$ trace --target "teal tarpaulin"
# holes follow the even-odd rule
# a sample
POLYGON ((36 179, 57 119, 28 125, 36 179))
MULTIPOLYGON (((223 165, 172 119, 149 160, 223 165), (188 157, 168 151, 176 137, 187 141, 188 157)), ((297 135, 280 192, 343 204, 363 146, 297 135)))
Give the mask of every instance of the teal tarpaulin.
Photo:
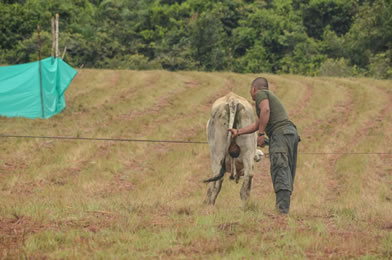
POLYGON ((60 58, 49 57, 45 59, 41 60, 42 90, 42 96, 41 94, 39 61, 24 64, 0 67, 0 116, 15 117, 40 118, 48 118, 62 111, 66 107, 64 93, 67 88, 77 73, 78 72, 60 58))

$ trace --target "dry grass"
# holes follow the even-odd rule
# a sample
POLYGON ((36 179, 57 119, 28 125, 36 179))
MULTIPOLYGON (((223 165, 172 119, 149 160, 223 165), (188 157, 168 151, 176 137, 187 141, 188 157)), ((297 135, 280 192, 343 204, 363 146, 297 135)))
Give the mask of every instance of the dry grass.
MULTIPOLYGON (((1 139, 0 176, 0 258, 69 258, 74 259, 107 258, 118 259, 161 258, 165 259, 190 258, 313 259, 340 258, 385 259, 392 258, 392 155, 346 155, 341 152, 392 152, 392 82, 367 79, 311 78, 296 76, 265 75, 270 81, 272 88, 286 105, 301 134, 300 152, 330 152, 339 154, 323 155, 300 154, 291 212, 288 218, 278 216, 274 210, 274 198, 267 159, 256 165, 252 199, 244 205, 239 198, 240 186, 226 179, 215 208, 203 205, 207 187, 200 181, 210 175, 209 149, 206 145, 154 143, 130 143, 12 139, 1 139)), ((64 112, 48 120, 30 120, 18 118, 0 118, 0 132, 7 134, 56 135, 71 136, 182 140, 205 140, 205 127, 211 105, 215 99, 231 91, 249 99, 249 84, 256 75, 239 75, 231 73, 171 72, 159 71, 138 72, 134 71, 86 70, 81 70, 66 93, 67 107, 64 112)))

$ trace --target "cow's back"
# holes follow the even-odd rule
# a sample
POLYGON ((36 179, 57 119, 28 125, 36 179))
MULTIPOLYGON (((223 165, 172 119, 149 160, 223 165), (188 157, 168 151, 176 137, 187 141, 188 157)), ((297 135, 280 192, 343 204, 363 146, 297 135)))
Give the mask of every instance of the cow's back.
POLYGON ((231 99, 235 99, 238 100, 238 104, 239 103, 244 106, 244 107, 248 112, 253 114, 253 110, 251 105, 248 101, 248 100, 232 92, 229 92, 229 93, 222 97, 217 99, 213 104, 212 106, 211 113, 213 116, 214 112, 215 112, 228 104, 229 104, 231 99))

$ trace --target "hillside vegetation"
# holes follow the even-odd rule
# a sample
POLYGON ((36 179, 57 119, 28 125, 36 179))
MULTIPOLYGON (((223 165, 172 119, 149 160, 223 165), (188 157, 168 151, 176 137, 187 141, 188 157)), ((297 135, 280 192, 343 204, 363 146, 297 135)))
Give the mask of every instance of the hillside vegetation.
POLYGON ((37 25, 41 25, 42 57, 51 56, 51 17, 57 13, 60 15, 60 51, 67 47, 65 60, 74 67, 117 69, 161 69, 175 71, 230 71, 244 73, 284 73, 308 75, 337 76, 369 76, 382 79, 392 78, 392 2, 388 0, 143 0, 71 0, 67 1, 51 0, 1 0, 0 5, 0 64, 18 64, 37 60, 37 25))
MULTIPOLYGON (((392 82, 358 78, 328 78, 262 74, 270 80, 272 90, 280 97, 298 127, 301 138, 298 166, 290 217, 280 217, 274 210, 274 197, 267 158, 256 165, 254 182, 250 201, 245 204, 239 199, 240 186, 226 177, 215 207, 203 205, 208 187, 200 181, 211 175, 208 144, 190 144, 148 143, 1 138, 0 173, 0 258, 98 259, 185 258, 208 259, 261 259, 318 259, 333 258, 390 259, 392 253, 392 82)), ((109 70, 81 69, 66 93, 67 107, 62 113, 48 120, 30 120, 19 118, 0 118, 0 134, 206 141, 205 127, 213 101, 231 91, 249 99, 249 85, 254 78, 261 75, 225 73, 109 70)))

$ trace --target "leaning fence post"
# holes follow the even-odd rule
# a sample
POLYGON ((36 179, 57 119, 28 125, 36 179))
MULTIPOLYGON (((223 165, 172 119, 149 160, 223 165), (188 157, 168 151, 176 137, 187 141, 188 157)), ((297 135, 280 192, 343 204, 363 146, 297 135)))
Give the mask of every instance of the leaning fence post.
POLYGON ((66 54, 67 48, 67 47, 66 45, 63 51, 62 58, 63 60, 65 55, 66 54))

